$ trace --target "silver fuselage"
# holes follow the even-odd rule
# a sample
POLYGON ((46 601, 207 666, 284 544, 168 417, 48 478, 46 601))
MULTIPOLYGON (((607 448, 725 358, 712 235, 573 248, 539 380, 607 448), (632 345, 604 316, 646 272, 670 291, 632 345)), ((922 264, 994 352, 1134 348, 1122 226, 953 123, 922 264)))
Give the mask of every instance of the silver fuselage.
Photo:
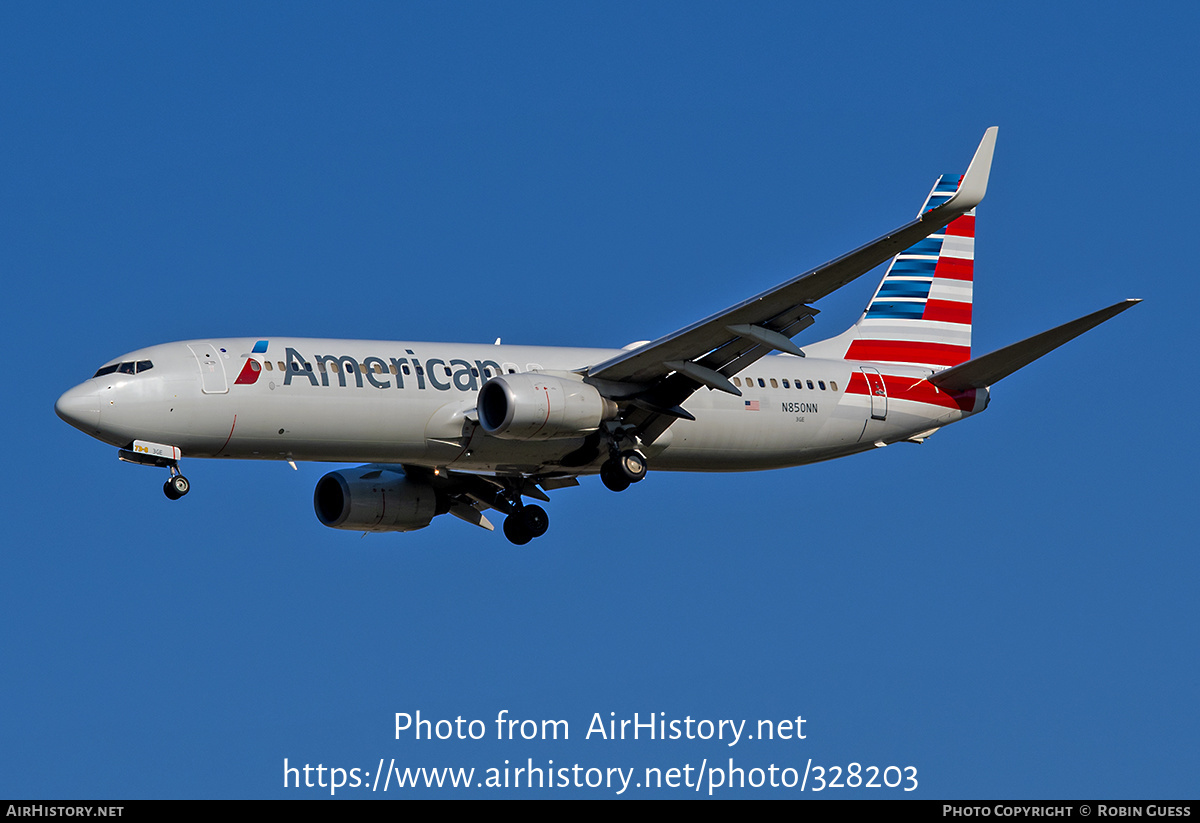
MULTIPOLYGON (((163 344, 135 351, 111 361, 152 362, 154 367, 137 374, 112 373, 87 380, 65 393, 56 406, 61 417, 86 433, 121 448, 138 439, 177 446, 184 457, 407 464, 469 471, 533 474, 555 470, 563 456, 581 447, 583 436, 530 442, 494 438, 470 423, 481 384, 498 373, 578 371, 619 354, 617 350, 494 345, 297 338, 270 338, 268 351, 254 352, 255 338, 224 338, 163 344)), ((645 449, 653 470, 734 471, 778 468, 825 460, 918 436, 982 410, 987 404, 987 390, 980 390, 969 408, 921 402, 922 394, 904 391, 920 383, 928 394, 927 369, 881 364, 887 390, 853 392, 869 363, 778 355, 765 357, 738 375, 743 397, 702 389, 684 404, 696 420, 678 420, 645 449)), ((597 471, 600 460, 593 465, 573 468, 573 474, 597 471)))

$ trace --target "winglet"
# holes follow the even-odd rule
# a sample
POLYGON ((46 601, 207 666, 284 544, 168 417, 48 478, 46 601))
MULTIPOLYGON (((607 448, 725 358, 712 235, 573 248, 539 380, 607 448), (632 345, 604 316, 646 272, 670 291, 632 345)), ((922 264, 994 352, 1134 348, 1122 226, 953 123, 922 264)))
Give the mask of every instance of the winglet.
POLYGON ((947 208, 964 213, 976 207, 982 200, 986 192, 998 128, 994 126, 987 129, 967 170, 954 196, 943 205, 947 208))

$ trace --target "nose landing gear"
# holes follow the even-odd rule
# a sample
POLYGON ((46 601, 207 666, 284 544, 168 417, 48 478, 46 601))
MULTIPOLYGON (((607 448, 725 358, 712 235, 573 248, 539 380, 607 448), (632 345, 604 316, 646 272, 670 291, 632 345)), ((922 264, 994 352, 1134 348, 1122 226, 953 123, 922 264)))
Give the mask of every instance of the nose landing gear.
POLYGON ((187 494, 190 489, 190 483, 183 475, 179 473, 177 465, 170 466, 172 474, 170 478, 164 483, 163 490, 165 495, 172 500, 176 500, 187 494))
POLYGON ((180 473, 178 463, 181 453, 178 447, 146 441, 134 440, 129 448, 118 449, 118 459, 132 464, 170 469, 170 476, 163 486, 164 495, 172 500, 178 500, 190 491, 190 482, 180 473))

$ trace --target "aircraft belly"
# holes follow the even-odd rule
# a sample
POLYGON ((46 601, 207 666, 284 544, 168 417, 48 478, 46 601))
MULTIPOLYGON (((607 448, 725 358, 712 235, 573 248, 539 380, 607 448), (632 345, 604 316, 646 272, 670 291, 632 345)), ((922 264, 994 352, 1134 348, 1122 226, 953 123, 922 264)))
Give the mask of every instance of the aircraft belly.
POLYGON ((367 389, 348 388, 316 393, 306 404, 297 404, 295 418, 283 414, 278 426, 271 424, 272 431, 285 428, 285 438, 292 446, 299 459, 338 461, 369 460, 383 462, 410 460, 422 456, 425 450, 424 424, 437 406, 436 399, 388 395, 367 389))
POLYGON ((534 474, 544 472, 595 473, 601 461, 597 460, 591 468, 575 466, 565 470, 561 465, 562 458, 582 446, 584 441, 580 438, 546 441, 515 441, 492 438, 476 427, 474 437, 449 460, 443 459, 445 453, 431 448, 420 462, 424 464, 441 466, 468 471, 534 474))
POLYGON ((841 394, 836 401, 793 401, 790 394, 768 394, 755 408, 741 400, 742 408, 729 409, 730 402, 721 398, 727 408, 696 408, 696 422, 679 421, 671 428, 675 439, 662 455, 650 461, 652 470, 734 471, 778 468, 822 461, 874 448, 877 442, 894 442, 963 418, 971 413, 890 397, 886 420, 877 419, 879 411, 869 395, 841 394))
POLYGON ((437 403, 418 402, 350 388, 339 391, 305 389, 284 391, 269 383, 251 395, 243 391, 237 395, 205 395, 197 399, 185 442, 179 444, 186 454, 197 456, 226 456, 244 458, 331 461, 352 461, 359 460, 398 461, 419 458, 425 450, 424 423, 437 403))
POLYGON ((854 443, 861 428, 861 420, 851 421, 838 414, 837 407, 831 406, 832 411, 812 411, 813 405, 798 406, 784 412, 786 400, 761 401, 757 409, 712 409, 698 412, 696 422, 681 421, 672 426, 674 437, 669 447, 659 456, 651 461, 651 469, 659 470, 731 471, 778 468, 814 462, 857 450, 854 443))

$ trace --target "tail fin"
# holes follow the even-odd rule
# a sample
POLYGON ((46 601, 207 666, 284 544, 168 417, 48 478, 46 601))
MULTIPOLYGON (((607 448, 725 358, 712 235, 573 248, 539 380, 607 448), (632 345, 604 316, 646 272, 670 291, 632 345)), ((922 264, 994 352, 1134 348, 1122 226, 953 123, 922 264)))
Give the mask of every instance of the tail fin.
MULTIPOLYGON (((878 288, 858 322, 838 338, 804 347, 810 355, 923 366, 940 370, 970 360, 975 209, 950 222, 942 232, 933 234, 893 258, 878 288)), ((946 202, 957 190, 961 175, 944 175, 936 182, 919 214, 946 202)))

